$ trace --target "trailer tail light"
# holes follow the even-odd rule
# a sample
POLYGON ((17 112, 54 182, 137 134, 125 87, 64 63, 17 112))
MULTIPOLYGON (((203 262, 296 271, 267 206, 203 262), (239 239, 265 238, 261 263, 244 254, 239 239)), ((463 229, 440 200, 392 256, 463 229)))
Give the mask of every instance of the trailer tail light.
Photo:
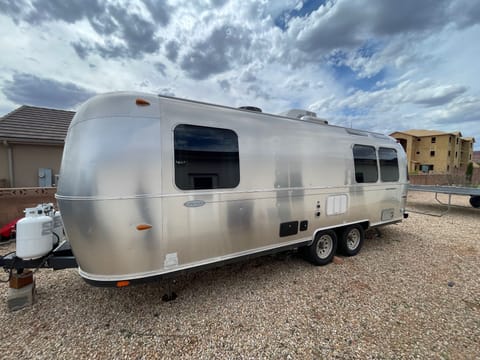
POLYGON ((137 98, 136 101, 136 105, 139 106, 149 106, 150 104, 151 103, 147 101, 147 100, 139 98, 137 98))
POLYGON ((125 280, 123 281, 118 281, 116 284, 117 287, 125 287, 129 285, 130 283, 131 282, 125 280))

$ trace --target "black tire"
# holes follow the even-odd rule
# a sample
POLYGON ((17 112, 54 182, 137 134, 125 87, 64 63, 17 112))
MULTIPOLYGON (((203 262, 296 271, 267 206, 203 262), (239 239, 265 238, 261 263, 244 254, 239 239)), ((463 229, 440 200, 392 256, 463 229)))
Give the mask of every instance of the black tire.
POLYGON ((342 254, 349 256, 355 256, 362 248, 365 237, 365 233, 363 228, 360 224, 356 224, 347 227, 342 230, 339 242, 339 248, 342 254))
POLYGON ((472 207, 475 208, 480 208, 480 196, 471 196, 469 201, 472 207))
POLYGON ((337 245, 337 237, 334 231, 330 230, 321 231, 316 234, 314 240, 310 246, 306 247, 305 252, 309 261, 315 265, 325 265, 331 262, 336 251, 337 245))

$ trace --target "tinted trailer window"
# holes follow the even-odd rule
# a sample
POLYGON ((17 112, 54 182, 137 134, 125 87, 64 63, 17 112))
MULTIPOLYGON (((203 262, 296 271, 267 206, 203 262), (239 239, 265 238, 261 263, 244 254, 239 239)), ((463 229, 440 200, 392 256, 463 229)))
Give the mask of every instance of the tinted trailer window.
POLYGON ((378 153, 379 157, 380 165, 381 180, 385 182, 395 182, 399 180, 399 173, 398 158, 397 153, 395 149, 388 148, 384 148, 380 147, 378 153))
POLYGON ((354 163, 355 169, 355 178, 357 183, 373 183, 377 182, 378 178, 378 174, 377 159, 375 147, 362 145, 354 145, 353 148, 354 163))
POLYGON ((235 188, 240 182, 238 138, 234 131, 225 129, 182 124, 177 126, 174 130, 175 181, 177 187, 183 190, 211 189, 222 188, 235 188))

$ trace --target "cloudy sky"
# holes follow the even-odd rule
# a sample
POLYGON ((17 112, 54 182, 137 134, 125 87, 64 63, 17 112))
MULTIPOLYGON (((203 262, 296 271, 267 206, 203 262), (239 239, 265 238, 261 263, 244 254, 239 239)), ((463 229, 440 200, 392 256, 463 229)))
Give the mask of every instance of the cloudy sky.
POLYGON ((312 110, 333 124, 387 133, 414 128, 461 131, 463 135, 477 137, 476 149, 480 151, 480 0, 309 0, 256 0, 229 1, 221 0, 176 1, 146 0, 0 0, 0 116, 23 104, 73 110, 82 102, 94 94, 119 90, 134 90, 211 102, 230 106, 253 105, 271 113, 279 113, 294 107, 312 110))

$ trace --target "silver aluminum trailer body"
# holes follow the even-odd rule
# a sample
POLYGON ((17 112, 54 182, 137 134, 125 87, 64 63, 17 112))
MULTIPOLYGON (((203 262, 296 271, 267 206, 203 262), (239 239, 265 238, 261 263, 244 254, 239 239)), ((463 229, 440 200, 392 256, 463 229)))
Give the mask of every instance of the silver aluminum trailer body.
MULTIPOLYGON (((93 97, 79 109, 69 128, 62 163, 57 198, 66 231, 82 277, 91 282, 106 282, 143 279, 269 250, 310 243, 318 231, 359 223, 366 227, 398 222, 403 219, 408 185, 405 154, 402 147, 387 136, 268 114, 166 97, 135 93, 113 93, 93 97), (194 169, 182 180, 177 173, 189 162, 176 157, 175 147, 182 148, 182 140, 194 143, 195 139, 176 139, 176 131, 194 129, 225 129, 226 143, 232 134, 238 141, 238 180, 224 187, 217 173, 207 178, 195 178, 194 169), (384 182, 380 174, 375 182, 358 184, 352 149, 357 144, 374 149, 394 149, 398 157, 398 180, 384 182), (192 181, 197 181, 200 189, 188 189, 192 181)), ((210 155, 215 154, 217 144, 213 140, 210 155)))

